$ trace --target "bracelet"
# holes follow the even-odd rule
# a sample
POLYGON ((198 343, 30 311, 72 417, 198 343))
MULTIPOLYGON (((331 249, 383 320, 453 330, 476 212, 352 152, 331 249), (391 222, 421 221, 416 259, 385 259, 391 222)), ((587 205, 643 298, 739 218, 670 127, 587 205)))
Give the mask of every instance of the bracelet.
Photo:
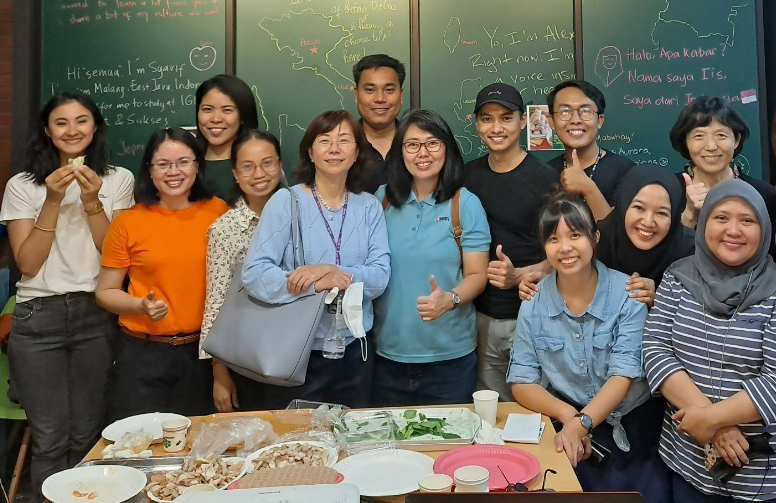
POLYGON ((104 206, 102 202, 98 201, 92 209, 88 210, 85 209, 85 213, 89 216, 93 216, 98 214, 104 210, 104 206))
POLYGON ((56 228, 46 228, 39 226, 36 222, 33 227, 41 231, 48 232, 55 232, 56 228))

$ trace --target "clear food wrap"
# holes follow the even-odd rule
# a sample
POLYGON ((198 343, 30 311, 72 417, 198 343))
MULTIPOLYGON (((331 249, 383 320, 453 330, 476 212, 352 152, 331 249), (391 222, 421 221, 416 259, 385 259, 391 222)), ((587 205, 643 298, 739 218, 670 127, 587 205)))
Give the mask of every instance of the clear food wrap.
POLYGON ((193 439, 188 457, 194 459, 203 458, 210 454, 220 455, 232 447, 237 448, 236 455, 241 457, 253 452, 262 447, 275 442, 277 436, 270 423, 260 418, 244 416, 245 417, 219 418, 211 422, 202 423, 193 439))
POLYGON ((154 439, 152 434, 142 429, 137 430, 124 433, 119 441, 108 445, 102 450, 102 459, 140 457, 151 457, 152 453, 150 446, 154 439))

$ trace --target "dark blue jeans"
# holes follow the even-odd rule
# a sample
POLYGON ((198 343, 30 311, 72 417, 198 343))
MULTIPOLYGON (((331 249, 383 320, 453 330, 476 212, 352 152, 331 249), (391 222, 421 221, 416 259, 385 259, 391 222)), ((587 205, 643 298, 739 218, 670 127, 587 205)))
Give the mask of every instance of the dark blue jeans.
POLYGON ((463 403, 471 403, 477 380, 477 358, 476 351, 462 357, 443 361, 424 363, 401 363, 380 356, 376 357, 372 400, 373 406, 433 405, 463 403))
POLYGON ((673 501, 676 503, 733 503, 736 501, 733 497, 717 495, 708 495, 700 491, 690 484, 680 475, 674 472, 672 478, 673 501))
POLYGON ((33 438, 31 469, 33 488, 39 496, 41 484, 49 475, 73 466, 82 459, 98 438, 105 421, 107 383, 113 356, 112 345, 114 316, 97 306, 92 293, 78 292, 56 296, 36 298, 16 305, 9 342, 9 365, 13 391, 25 410, 33 438))

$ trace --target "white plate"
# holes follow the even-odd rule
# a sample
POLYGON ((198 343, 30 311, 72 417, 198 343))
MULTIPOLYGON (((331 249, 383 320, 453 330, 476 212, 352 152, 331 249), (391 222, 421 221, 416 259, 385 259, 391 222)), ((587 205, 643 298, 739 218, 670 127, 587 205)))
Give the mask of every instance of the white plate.
POLYGON ((350 456, 339 462, 333 467, 344 476, 344 482, 357 485, 362 496, 370 496, 374 497, 399 495, 411 492, 419 489, 418 483, 420 479, 433 473, 434 458, 419 452, 399 449, 395 450, 384 449, 361 452, 350 456))
POLYGON ((142 491, 146 484, 146 475, 141 471, 135 468, 118 465, 111 466, 90 466, 74 468, 53 474, 46 479, 42 486, 43 495, 53 503, 119 503, 127 500, 142 491), (76 497, 72 494, 75 490, 81 493, 97 492, 97 497, 89 500, 85 497, 76 497))
POLYGON ((152 435, 155 441, 162 440, 162 429, 161 424, 166 421, 176 419, 183 419, 187 420, 189 425, 191 424, 190 420, 184 416, 172 413, 165 413, 156 412, 133 416, 116 421, 106 427, 102 432, 102 437, 109 441, 114 442, 118 441, 125 433, 142 429, 152 435))
MULTIPOLYGON (((247 472, 248 463, 243 457, 231 456, 222 458, 226 461, 243 461, 242 469, 235 478, 231 480, 226 484, 219 488, 215 488, 216 491, 224 490, 235 481, 243 477, 247 472)), ((163 500, 153 495, 150 490, 146 490, 146 495, 150 500, 159 503, 171 503, 184 495, 182 494, 173 500, 163 500)), ((90 503, 88 502, 80 501, 77 503, 90 503)), ((182 492, 186 492, 189 488, 187 488, 182 492)), ((202 486, 206 484, 200 484, 197 486, 202 486)), ((160 474, 165 472, 156 472, 160 474)), ((191 487, 197 487, 196 485, 191 487)), ((191 492, 197 492, 196 490, 191 492)))
POLYGON ((333 467, 337 462, 339 453, 337 449, 322 442, 314 441, 288 441, 270 445, 260 449, 246 456, 246 463, 251 463, 247 466, 249 471, 254 471, 254 466, 253 461, 264 452, 283 445, 310 445, 322 448, 327 453, 327 461, 324 466, 333 467))

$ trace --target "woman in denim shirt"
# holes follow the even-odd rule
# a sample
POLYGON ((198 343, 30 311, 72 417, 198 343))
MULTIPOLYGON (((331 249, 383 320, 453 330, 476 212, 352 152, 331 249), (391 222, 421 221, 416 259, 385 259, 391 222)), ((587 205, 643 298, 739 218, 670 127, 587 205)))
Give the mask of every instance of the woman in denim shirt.
MULTIPOLYGON (((266 204, 258 228, 248 249, 242 272, 243 284, 251 295, 264 302, 280 304, 335 287, 343 291, 353 283, 363 282, 363 323, 365 331, 369 332, 373 322, 372 300, 384 292, 390 276, 390 255, 385 221, 380 203, 373 195, 360 191, 360 185, 370 147, 361 127, 351 114, 343 110, 327 111, 312 120, 299 146, 300 163, 295 176, 301 183, 292 187, 299 199, 299 215, 306 265, 287 272, 282 265, 292 263, 291 219, 290 192, 280 189, 266 204)), ((347 328, 342 332, 347 346, 342 359, 327 359, 322 353, 324 339, 329 335, 334 318, 334 314, 324 313, 316 333, 305 382, 302 386, 288 388, 269 385, 265 386, 265 406, 270 409, 285 408, 289 401, 296 398, 345 404, 354 407, 366 407, 370 393, 374 358, 368 357, 372 344, 365 342, 352 344, 354 336, 347 328)))
POLYGON ((591 210, 574 194, 558 193, 540 214, 539 231, 548 261, 555 271, 543 280, 535 297, 521 306, 507 379, 512 385, 513 396, 524 406, 547 415, 564 425, 554 438, 557 452, 565 451, 585 491, 638 490, 651 502, 668 501, 667 473, 655 450, 660 428, 660 407, 653 404, 644 376, 641 357, 642 334, 647 312, 646 305, 629 297, 625 287, 628 276, 607 267, 595 260, 594 253, 599 237, 591 210), (584 462, 591 453, 590 433, 595 441, 611 451, 607 465, 584 462))

